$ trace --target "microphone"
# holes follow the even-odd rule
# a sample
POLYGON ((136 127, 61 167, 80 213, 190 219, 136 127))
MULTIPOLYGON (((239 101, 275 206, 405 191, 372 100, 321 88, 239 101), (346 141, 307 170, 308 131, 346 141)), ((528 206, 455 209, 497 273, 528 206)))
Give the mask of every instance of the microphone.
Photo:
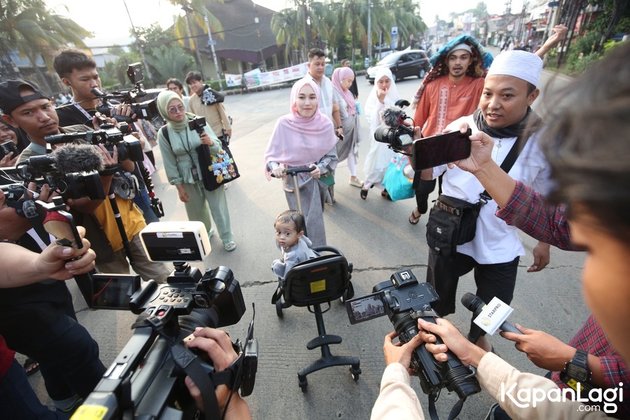
POLYGON ((92 88, 90 91, 93 95, 97 97, 102 97, 107 95, 104 93, 99 89, 95 87, 96 88, 92 88))
POLYGON ((403 124, 404 120, 407 119, 407 115, 405 113, 400 107, 396 106, 388 106, 383 112, 383 123, 390 127, 397 127, 403 124))
POLYGON ((99 151, 93 145, 83 144, 70 144, 57 148, 49 155, 54 161, 59 172, 67 174, 70 173, 83 172, 102 171, 104 167, 103 159, 99 151))
MULTIPOLYGON (((461 299, 461 303, 468 309, 473 312, 474 317, 477 317, 482 311, 486 307, 486 303, 482 299, 475 295, 471 293, 465 293, 461 299)), ((505 320, 503 323, 499 325, 498 329, 505 332, 510 332, 523 335, 523 333, 511 323, 505 320)))

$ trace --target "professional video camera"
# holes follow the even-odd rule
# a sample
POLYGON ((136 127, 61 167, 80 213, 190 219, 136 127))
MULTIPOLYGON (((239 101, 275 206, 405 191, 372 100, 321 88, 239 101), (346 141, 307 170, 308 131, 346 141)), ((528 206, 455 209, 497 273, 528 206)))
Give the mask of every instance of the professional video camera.
POLYGON ((63 133, 45 136, 44 140, 49 144, 54 145, 70 143, 81 143, 86 142, 93 145, 103 144, 106 149, 111 152, 115 147, 118 152, 118 158, 119 162, 129 159, 137 162, 144 160, 142 146, 139 140, 132 136, 126 136, 132 133, 130 127, 127 123, 123 122, 117 127, 110 124, 102 124, 99 130, 78 132, 63 133))
POLYGON ((414 127, 413 120, 405 114, 404 110, 397 106, 390 106, 383 111, 383 120, 384 124, 377 127, 374 133, 374 137, 376 141, 389 144, 391 149, 398 152, 403 152, 404 147, 412 144, 414 139, 414 127), (404 123, 411 120, 411 126, 404 123))
POLYGON ((128 309, 140 315, 134 325, 134 334, 73 418, 90 418, 95 406, 107 413, 101 419, 122 418, 194 418, 196 408, 184 383, 185 376, 189 375, 202 391, 206 418, 220 418, 214 388, 223 383, 233 390, 239 389, 242 396, 250 395, 253 390, 257 365, 257 342, 253 337, 253 316, 245 343, 238 341, 232 345, 239 357, 227 370, 215 372, 212 362, 206 355, 187 349, 184 344, 196 327, 221 327, 237 323, 245 312, 245 304, 239 283, 229 268, 222 266, 202 272, 197 268, 190 267, 185 261, 202 260, 210 251, 209 241, 203 222, 157 222, 149 225, 140 235, 148 256, 154 261, 174 260, 175 268, 165 284, 159 285, 151 279, 142 289, 137 290, 140 280, 138 276, 103 274, 92 275, 92 294, 86 297, 91 308, 128 309))
MULTIPOLYGON (((431 303, 437 301, 438 297, 432 286, 428 283, 419 283, 411 270, 403 270, 393 274, 389 280, 376 284, 373 288, 373 294, 346 301, 349 320, 353 324, 375 318, 387 314, 395 329, 401 342, 406 343, 418 334, 417 319, 421 318, 433 324, 438 316, 431 307, 431 303)), ((410 366, 415 375, 419 376, 422 389, 434 401, 438 398, 440 389, 445 387, 450 391, 455 391, 462 400, 480 391, 480 386, 470 369, 462 364, 460 360, 449 350, 447 362, 438 362, 423 344, 414 350, 410 366)), ((442 343, 438 336, 437 343, 442 343)))
POLYGON ((102 104, 97 107, 97 111, 104 115, 115 118, 119 121, 132 122, 133 118, 120 115, 112 115, 112 107, 109 101, 114 100, 130 105, 132 114, 135 114, 137 119, 145 119, 150 120, 160 116, 157 107, 157 98, 141 102, 140 99, 146 95, 143 84, 144 79, 142 65, 141 63, 133 63, 128 66, 127 71, 127 75, 131 83, 135 85, 131 90, 125 91, 116 91, 108 94, 104 93, 97 88, 93 88, 91 91, 94 95, 102 100, 102 104))
POLYGON ((98 171, 98 167, 88 162, 88 168, 75 163, 74 170, 69 171, 64 163, 65 159, 60 159, 58 154, 54 153, 40 156, 34 156, 20 163, 14 168, 0 168, 0 174, 5 181, 23 183, 22 190, 32 181, 39 187, 47 183, 52 190, 58 193, 65 199, 74 199, 85 197, 92 199, 103 199, 105 195, 98 171))

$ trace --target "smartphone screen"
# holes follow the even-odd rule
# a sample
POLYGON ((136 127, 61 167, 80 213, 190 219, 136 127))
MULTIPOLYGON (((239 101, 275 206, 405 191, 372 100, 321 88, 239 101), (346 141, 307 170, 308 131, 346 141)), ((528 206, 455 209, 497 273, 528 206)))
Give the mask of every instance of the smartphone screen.
POLYGON ((463 133, 456 131, 444 134, 428 137, 414 141, 411 162, 414 170, 426 169, 467 158, 471 152, 471 143, 468 137, 472 134, 470 128, 467 133, 463 133))
POLYGON ((385 315, 385 309, 382 300, 382 292, 379 292, 346 301, 346 308, 351 325, 354 324, 365 321, 385 315))

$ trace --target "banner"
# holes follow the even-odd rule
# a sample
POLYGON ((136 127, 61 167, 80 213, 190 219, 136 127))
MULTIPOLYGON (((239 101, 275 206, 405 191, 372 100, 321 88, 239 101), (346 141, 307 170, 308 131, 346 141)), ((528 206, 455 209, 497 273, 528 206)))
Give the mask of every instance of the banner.
POLYGON ((255 69, 248 72, 242 76, 237 74, 225 74, 226 80, 227 87, 243 86, 243 76, 244 78, 246 88, 252 88, 276 84, 299 79, 303 77, 307 74, 307 63, 302 63, 297 65, 269 72, 261 72, 260 69, 255 69))

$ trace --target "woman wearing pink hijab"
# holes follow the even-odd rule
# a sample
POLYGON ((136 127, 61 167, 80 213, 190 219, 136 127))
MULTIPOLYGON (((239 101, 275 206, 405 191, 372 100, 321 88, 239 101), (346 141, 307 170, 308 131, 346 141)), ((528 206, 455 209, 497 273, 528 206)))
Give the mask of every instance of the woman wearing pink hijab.
POLYGON ((306 223, 307 234, 314 246, 326 245, 326 240, 323 216, 323 205, 328 186, 318 180, 321 176, 335 169, 337 162, 336 145, 337 141, 331 121, 318 110, 319 87, 311 80, 301 79, 293 85, 290 100, 290 112, 278 119, 265 153, 265 163, 267 172, 282 178, 286 197, 290 209, 297 210, 297 205, 293 182, 284 175, 285 168, 300 166, 313 166, 311 173, 298 173, 298 181, 300 192, 301 207, 306 223))
POLYGON ((350 176, 350 185, 361 188, 363 183, 357 176, 358 146, 360 139, 359 117, 356 108, 356 101, 350 89, 355 78, 354 73, 350 67, 340 67, 335 69, 332 78, 334 101, 339 103, 340 115, 343 131, 343 139, 337 143, 337 153, 339 162, 347 159, 350 176))

